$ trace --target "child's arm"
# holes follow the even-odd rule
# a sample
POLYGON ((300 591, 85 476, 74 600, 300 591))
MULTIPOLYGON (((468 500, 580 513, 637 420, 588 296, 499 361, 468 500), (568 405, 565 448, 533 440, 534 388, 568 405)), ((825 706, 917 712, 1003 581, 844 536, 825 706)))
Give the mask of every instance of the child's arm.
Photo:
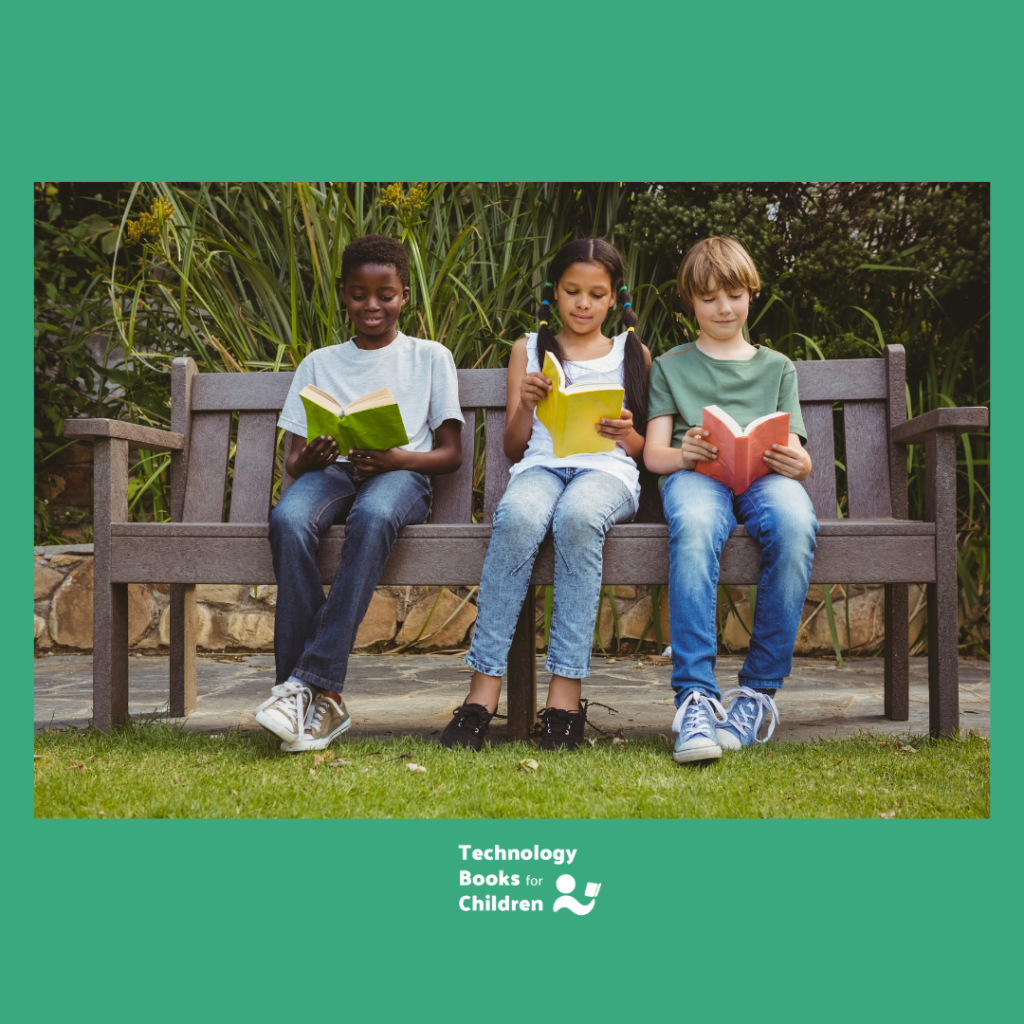
POLYGON ((700 427, 692 427, 683 437, 680 450, 671 447, 674 418, 670 415, 664 415, 649 420, 646 441, 643 451, 645 465, 652 472, 658 474, 668 474, 681 470, 693 470, 698 461, 715 461, 718 450, 702 439, 708 436, 708 432, 700 427))
POLYGON ((798 435, 791 433, 789 437, 788 446, 773 445, 771 450, 765 450, 764 460, 772 471, 795 480, 801 481, 808 477, 812 469, 812 462, 808 452, 803 448, 798 435))
POLYGON ((454 472, 462 465, 462 441, 461 436, 462 424, 456 420, 445 420, 434 430, 435 447, 429 452, 414 452, 399 448, 378 451, 351 449, 349 457, 361 476, 368 477, 395 470, 408 470, 431 476, 441 475, 454 472))
MULTIPOLYGON (((614 441, 634 460, 638 459, 644 450, 645 438, 633 428, 633 413, 624 407, 621 411, 619 419, 612 419, 602 418, 596 428, 599 435, 614 441)), ((641 345, 648 373, 651 366, 652 358, 646 345, 641 345)))
POLYGON ((504 453, 514 462, 518 462, 523 456, 528 446, 532 432, 534 412, 537 404, 546 397, 552 388, 552 383, 544 374, 537 372, 527 373, 527 340, 524 336, 514 344, 510 357, 507 381, 506 425, 503 438, 504 453))

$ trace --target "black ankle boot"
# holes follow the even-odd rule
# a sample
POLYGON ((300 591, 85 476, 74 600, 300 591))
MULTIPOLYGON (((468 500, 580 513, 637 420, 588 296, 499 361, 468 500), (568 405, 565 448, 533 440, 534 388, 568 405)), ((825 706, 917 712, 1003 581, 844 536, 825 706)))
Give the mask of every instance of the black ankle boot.
POLYGON ((453 718, 442 733, 441 742, 446 748, 466 747, 480 752, 490 722, 495 714, 489 712, 481 704, 465 703, 453 711, 453 718))

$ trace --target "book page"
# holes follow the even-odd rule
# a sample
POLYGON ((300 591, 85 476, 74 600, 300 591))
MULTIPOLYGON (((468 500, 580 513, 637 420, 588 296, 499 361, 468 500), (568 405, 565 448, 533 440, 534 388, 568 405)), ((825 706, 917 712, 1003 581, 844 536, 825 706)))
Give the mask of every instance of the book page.
POLYGON ((301 389, 300 393, 300 397, 304 397, 339 417, 344 414, 344 408, 333 396, 315 385, 310 384, 301 389))
POLYGON ((383 387, 360 397, 354 400, 343 409, 346 416, 363 410, 396 403, 392 393, 389 388, 383 387))

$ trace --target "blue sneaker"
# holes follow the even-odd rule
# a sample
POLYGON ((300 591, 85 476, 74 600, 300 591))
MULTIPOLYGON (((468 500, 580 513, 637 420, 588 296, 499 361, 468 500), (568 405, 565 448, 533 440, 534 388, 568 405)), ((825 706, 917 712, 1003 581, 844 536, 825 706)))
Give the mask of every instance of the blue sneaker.
POLYGON ((717 759, 722 756, 722 749, 717 736, 716 728, 719 720, 724 721, 725 711, 720 702, 696 690, 689 692, 677 711, 671 728, 678 733, 673 759, 679 763, 704 760, 717 759))
POLYGON ((723 700, 732 694, 739 694, 725 712, 725 721, 717 724, 717 737, 719 745, 725 750, 738 750, 755 742, 764 742, 770 738, 778 721, 778 712, 774 700, 766 694, 758 692, 745 686, 729 691, 723 696, 723 700), (768 719, 768 731, 762 740, 759 735, 763 722, 768 719))

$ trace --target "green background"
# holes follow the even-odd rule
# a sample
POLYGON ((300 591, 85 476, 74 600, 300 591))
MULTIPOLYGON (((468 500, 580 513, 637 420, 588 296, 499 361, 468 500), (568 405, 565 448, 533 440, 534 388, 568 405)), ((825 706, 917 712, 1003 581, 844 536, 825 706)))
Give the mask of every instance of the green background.
POLYGON ((1009 744, 1022 711, 1011 616, 1021 558, 1010 518, 1018 473, 1001 443, 1016 396, 1022 217, 1018 163, 1020 15, 993 4, 582 5, 385 4, 230 5, 189 2, 173 8, 59 3, 5 14, 2 246, 9 469, 3 528, 28 546, 31 529, 31 268, 33 180, 175 179, 544 180, 925 179, 993 181, 994 476, 994 727, 992 820, 986 821, 747 822, 34 822, 26 724, 31 711, 30 563, 12 548, 3 595, 10 744, 3 745, 7 1005, 35 1019, 342 1018, 353 1013, 494 1019, 672 1015, 681 1020, 755 1015, 840 1020, 908 1014, 942 1020, 998 1010, 1013 993, 1020 903, 1018 752, 1009 744), (591 916, 464 914, 457 909, 460 844, 578 847, 574 876, 603 885, 591 916))

